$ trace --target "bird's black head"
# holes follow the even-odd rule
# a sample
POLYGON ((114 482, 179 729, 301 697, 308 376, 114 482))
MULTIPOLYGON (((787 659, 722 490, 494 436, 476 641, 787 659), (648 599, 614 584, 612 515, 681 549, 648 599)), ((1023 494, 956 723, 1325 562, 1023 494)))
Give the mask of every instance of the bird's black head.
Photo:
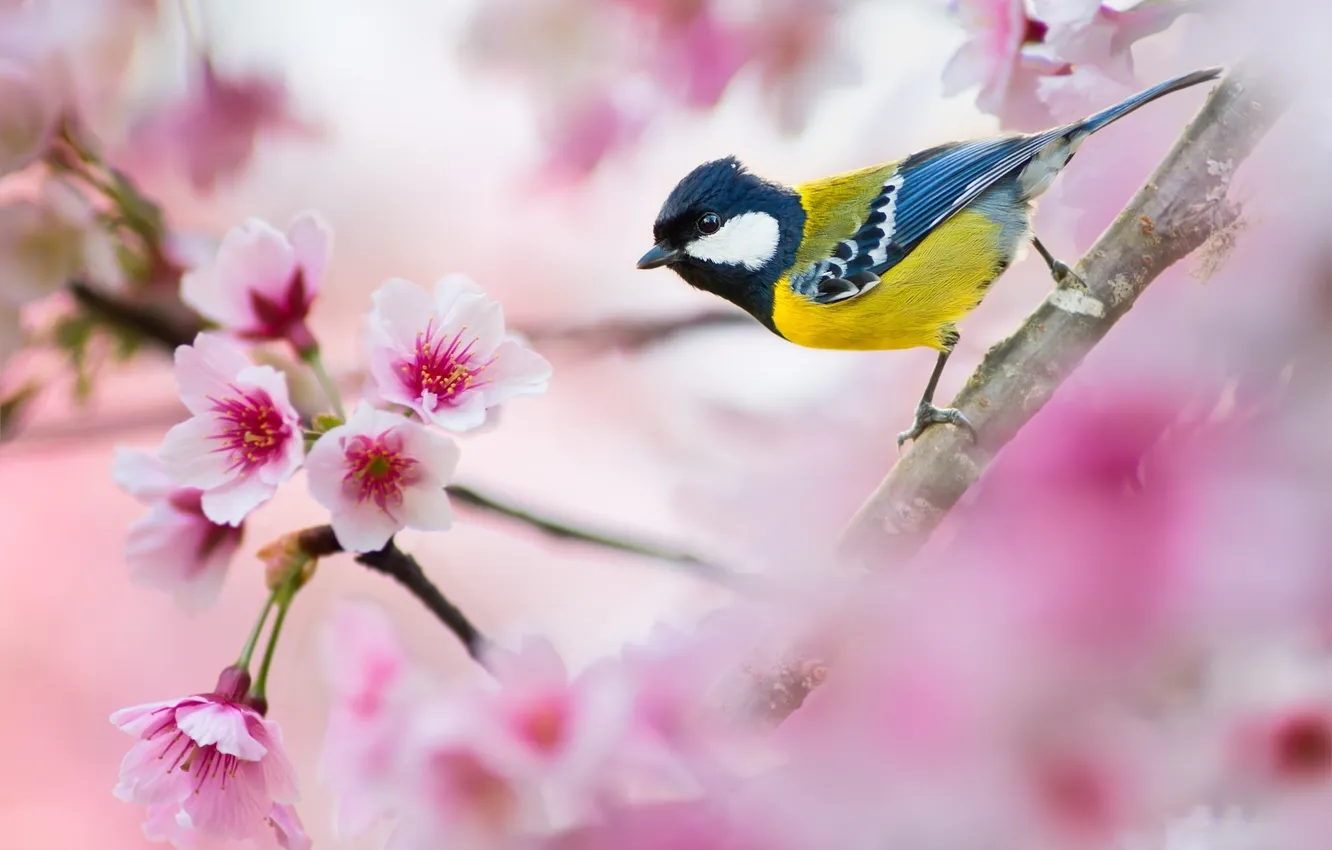
POLYGON ((732 301, 771 327, 773 285, 793 264, 803 233, 805 214, 796 191, 750 174, 733 156, 699 165, 676 185, 664 204, 654 225, 655 246, 638 262, 638 268, 647 269, 670 265, 687 283, 732 301))

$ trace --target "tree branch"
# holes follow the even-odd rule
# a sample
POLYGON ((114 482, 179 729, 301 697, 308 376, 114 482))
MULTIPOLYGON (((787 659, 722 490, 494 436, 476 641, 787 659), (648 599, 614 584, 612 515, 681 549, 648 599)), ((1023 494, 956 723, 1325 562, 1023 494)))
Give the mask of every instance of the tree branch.
MULTIPOLYGON (((460 640, 471 657, 484 666, 484 655, 489 642, 476 626, 439 589, 426 575, 414 557, 398 549, 395 542, 391 539, 380 551, 356 555, 355 560, 363 565, 394 578, 429 609, 460 640)), ((297 539, 302 551, 311 557, 318 558, 344 551, 338 542, 330 525, 307 528, 297 534, 297 539)))
POLYGON ((118 299, 114 296, 98 290, 79 280, 69 281, 68 288, 77 303, 87 311, 112 325, 132 332, 171 351, 181 345, 191 344, 202 327, 198 322, 192 323, 170 319, 164 315, 146 307, 118 299))
POLYGON ((463 485, 452 484, 445 487, 451 498, 462 504, 475 509, 504 517, 528 526, 552 538, 597 546, 679 565, 688 569, 692 573, 713 582, 736 589, 750 589, 757 583, 738 573, 712 565, 689 553, 575 526, 534 513, 463 485))
POLYGON ((843 551, 881 564, 908 557, 918 549, 968 488, 980 477, 995 455, 1044 404, 1098 342, 1160 273, 1211 239, 1233 231, 1240 213, 1226 198, 1230 176, 1284 111, 1290 99, 1269 76, 1242 66, 1225 75, 1165 159, 1074 269, 1084 285, 1056 287, 1013 335, 994 346, 951 404, 964 412, 981 436, 978 444, 958 428, 931 428, 899 461, 849 523, 842 540, 843 551))
POLYGON ((758 326, 751 317, 741 311, 728 309, 708 311, 685 317, 633 319, 608 319, 581 325, 557 326, 534 326, 518 329, 532 342, 571 342, 597 353, 612 351, 639 353, 649 348, 666 343, 687 333, 717 327, 748 325, 758 326))
MULTIPOLYGON (((1233 234, 1239 211, 1226 199, 1229 177, 1286 109, 1290 98, 1270 76, 1243 65, 1224 77, 1162 163, 1074 270, 1086 286, 1056 288, 1012 336, 994 346, 953 402, 978 428, 980 444, 956 428, 932 428, 903 456, 849 524, 842 541, 843 551, 877 565, 908 557, 920 547, 1001 448, 1041 408, 1086 355, 1162 271, 1213 238, 1233 234)), ((719 704, 736 720, 767 725, 779 723, 798 708, 822 679, 825 661, 807 647, 788 647, 733 673, 720 691, 719 704)))

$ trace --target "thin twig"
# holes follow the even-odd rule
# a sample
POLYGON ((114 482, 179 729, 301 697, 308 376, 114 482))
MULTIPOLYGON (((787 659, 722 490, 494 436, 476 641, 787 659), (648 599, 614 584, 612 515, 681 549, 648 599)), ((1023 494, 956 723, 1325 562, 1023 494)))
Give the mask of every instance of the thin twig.
POLYGON ((580 325, 554 326, 532 326, 516 328, 532 342, 573 343, 594 353, 609 351, 639 353, 649 348, 667 343, 684 334, 711 328, 747 325, 759 326, 750 316, 738 310, 710 310, 686 317, 632 319, 606 319, 580 325))
MULTIPOLYGON (((389 543, 380 551, 356 555, 355 560, 365 566, 392 577, 420 601, 448 628, 456 635, 472 658, 484 666, 488 640, 457 606, 449 600, 429 578, 415 558, 399 549, 391 538, 389 543)), ((329 525, 308 528, 299 533, 298 538, 302 550, 312 557, 322 557, 344 551, 329 525)))
POLYGON ((637 541, 613 534, 586 529, 543 516, 463 485, 453 484, 446 487, 451 498, 462 505, 510 519, 533 528, 550 537, 620 551, 682 566, 701 578, 736 589, 756 589, 758 580, 711 564, 692 554, 671 548, 637 541))
POLYGON ((1268 76, 1243 66, 1224 77, 1158 168, 1074 269, 1081 283, 1057 287, 1011 336, 993 347, 952 403, 977 427, 979 442, 957 428, 939 427, 928 430, 893 468, 849 524, 842 541, 844 550, 879 565, 900 561, 917 551, 963 494, 981 475, 998 451, 1013 438, 1156 277, 1218 233, 1234 225, 1240 212, 1227 198, 1230 176, 1284 111, 1289 99, 1268 76))

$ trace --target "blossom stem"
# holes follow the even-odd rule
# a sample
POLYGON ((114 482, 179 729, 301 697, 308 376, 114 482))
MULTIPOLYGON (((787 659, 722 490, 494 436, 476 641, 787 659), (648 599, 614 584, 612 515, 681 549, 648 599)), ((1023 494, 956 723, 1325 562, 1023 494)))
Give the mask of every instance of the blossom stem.
POLYGON ((243 670, 248 670, 256 646, 275 602, 276 591, 269 595, 259 617, 252 630, 237 661, 235 666, 243 670))
POLYGON ((285 582, 276 589, 270 598, 270 605, 276 605, 277 612, 260 667, 249 694, 250 699, 266 702, 266 685, 273 658, 287 612, 302 582, 302 570, 293 570, 285 582))
POLYGON ((337 386, 325 367, 318 347, 314 347, 301 352, 301 357, 311 368, 322 389, 328 398, 332 408, 338 417, 345 421, 346 417, 337 386))

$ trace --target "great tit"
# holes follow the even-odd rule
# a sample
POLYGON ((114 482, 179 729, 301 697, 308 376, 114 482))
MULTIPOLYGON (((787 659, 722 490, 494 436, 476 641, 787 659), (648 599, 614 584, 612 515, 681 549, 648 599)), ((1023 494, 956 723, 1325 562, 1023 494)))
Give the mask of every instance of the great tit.
POLYGON ((955 323, 979 304, 993 281, 1007 269, 1028 236, 1059 284, 1068 282, 1072 273, 1030 231, 1031 201, 1047 189, 1089 135, 1161 96, 1217 78, 1223 69, 1211 67, 1171 79, 1075 123, 1036 133, 941 144, 898 160, 790 187, 751 174, 734 156, 705 163, 686 175, 669 194, 654 224, 655 245, 636 263, 639 270, 669 266, 690 285, 732 301, 782 338, 807 347, 860 350, 932 348, 940 353, 909 429, 898 435, 898 446, 939 422, 974 430, 958 409, 934 407, 933 396, 945 363, 960 337, 955 323))

